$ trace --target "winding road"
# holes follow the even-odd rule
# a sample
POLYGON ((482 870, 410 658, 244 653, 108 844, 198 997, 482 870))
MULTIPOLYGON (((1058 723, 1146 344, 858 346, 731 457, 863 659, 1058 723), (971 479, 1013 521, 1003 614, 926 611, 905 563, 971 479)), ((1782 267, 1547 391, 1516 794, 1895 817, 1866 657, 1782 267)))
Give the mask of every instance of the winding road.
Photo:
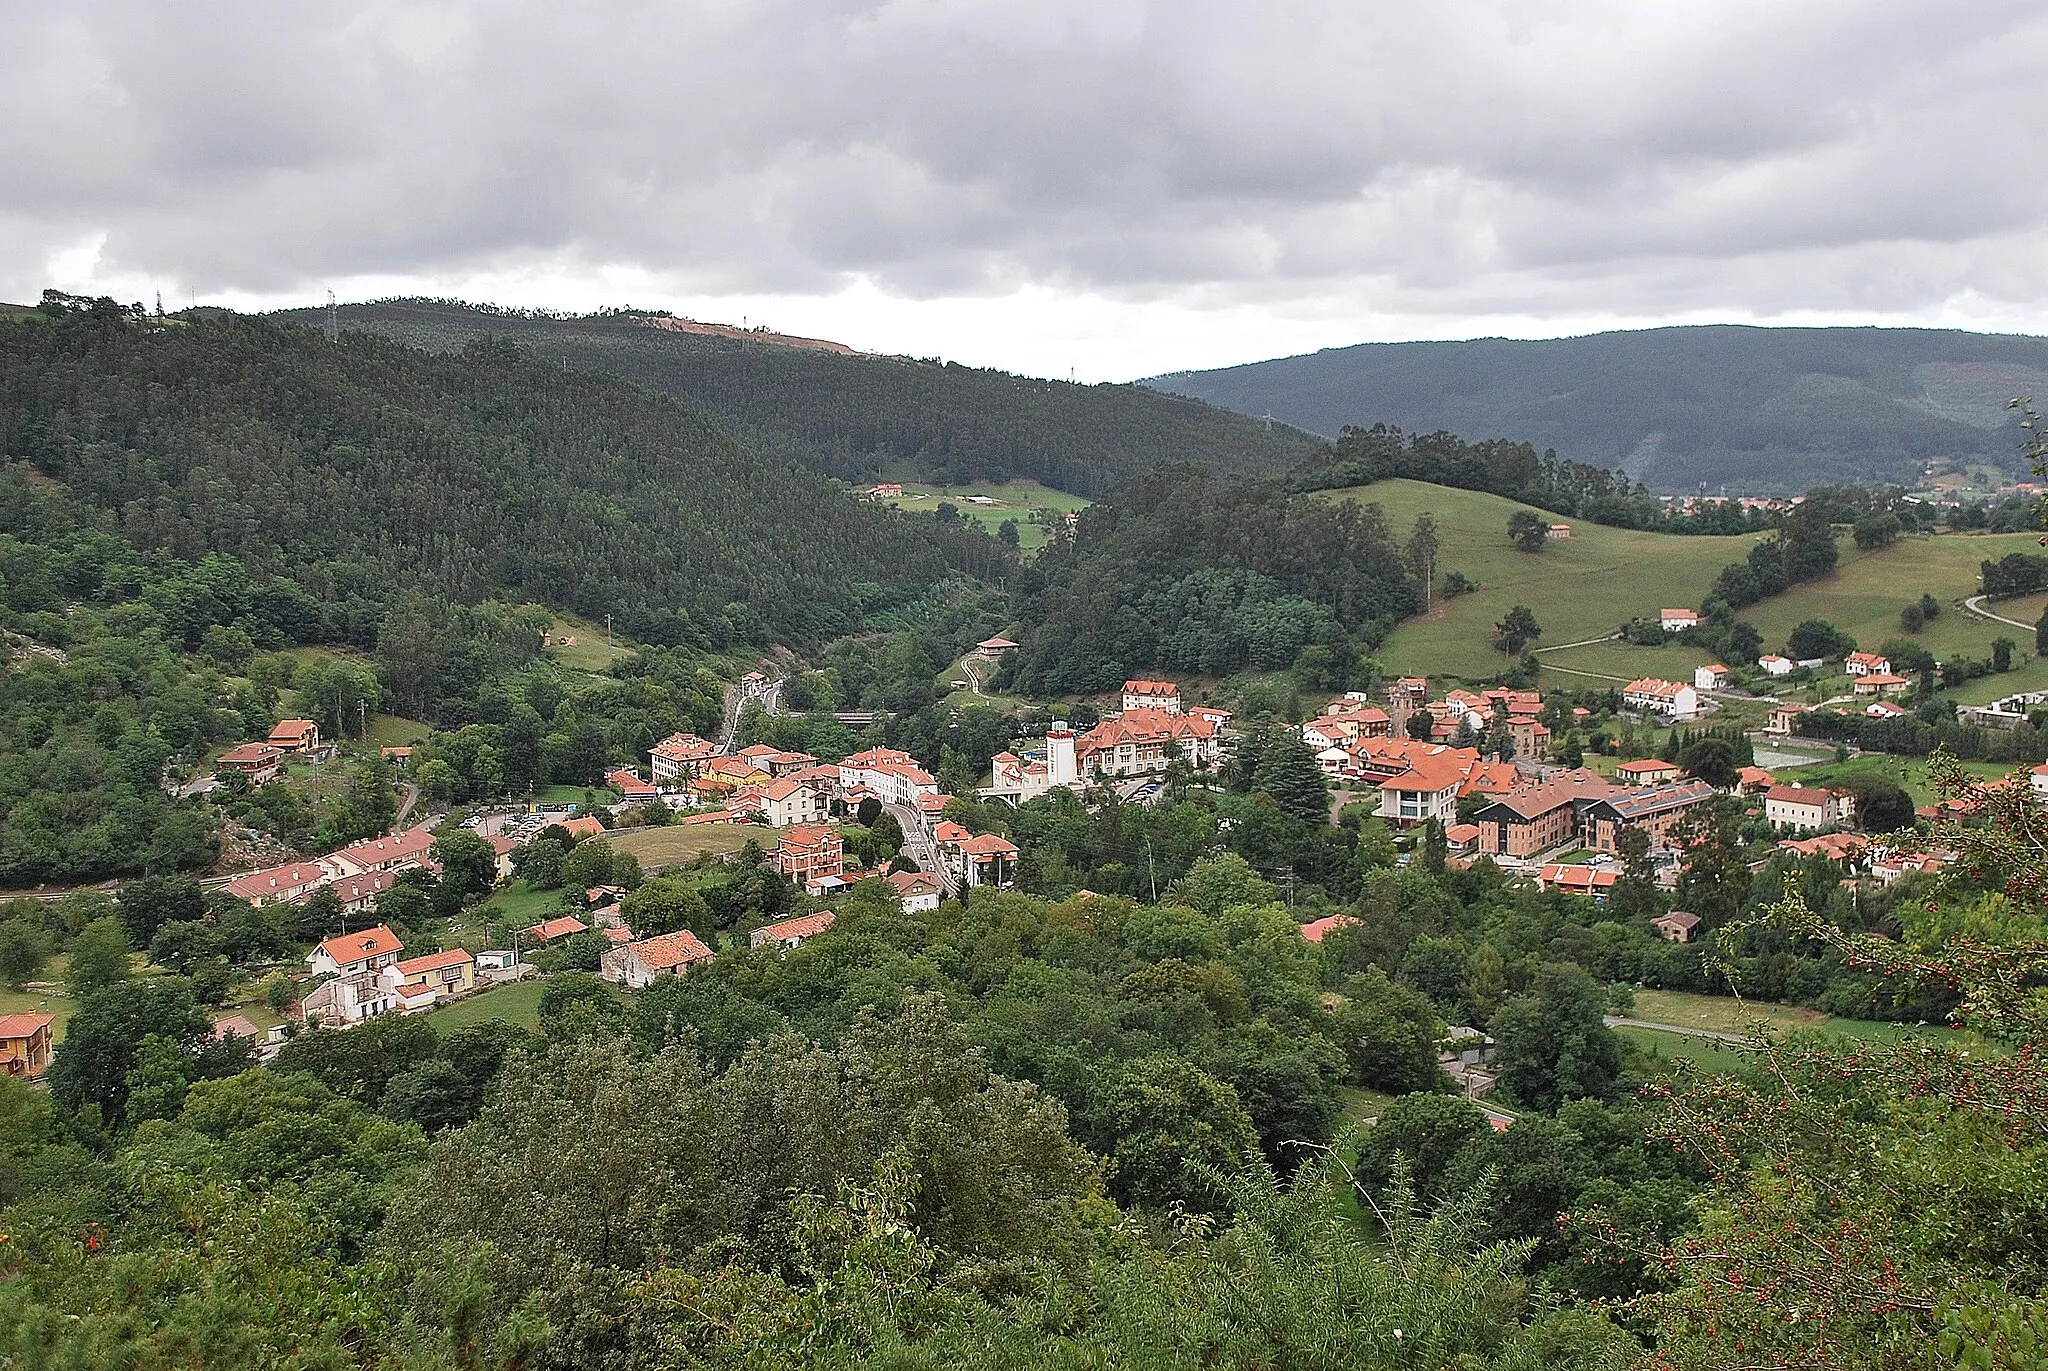
POLYGON ((2028 631, 2034 631, 2038 626, 2017 621, 1995 613, 1983 607, 1989 596, 1982 594, 1965 598, 1963 602, 1965 609, 1982 617, 2028 631))

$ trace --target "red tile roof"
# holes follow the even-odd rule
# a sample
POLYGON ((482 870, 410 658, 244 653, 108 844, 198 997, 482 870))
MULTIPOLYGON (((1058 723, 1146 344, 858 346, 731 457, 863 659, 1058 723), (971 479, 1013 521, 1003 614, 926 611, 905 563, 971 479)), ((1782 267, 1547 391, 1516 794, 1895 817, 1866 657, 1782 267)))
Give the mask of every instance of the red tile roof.
POLYGON ((1320 944, 1332 932, 1358 924, 1360 920, 1348 915, 1334 914, 1301 926, 1300 932, 1304 939, 1311 943, 1320 944))
POLYGON ((451 949, 396 963, 396 969, 403 975, 417 975, 461 965, 472 964, 474 959, 467 951, 460 949, 451 949))
POLYGON ((788 919, 768 925, 763 931, 769 939, 776 942, 786 942, 813 937, 831 927, 836 920, 836 915, 830 911, 820 911, 809 915, 788 919))
POLYGON ((54 1016, 48 1014, 18 1013, 0 1016, 0 1040, 20 1040, 33 1036, 38 1030, 50 1027, 54 1022, 54 1016))
POLYGON ((536 937, 543 943, 570 936, 587 930, 587 926, 581 921, 569 916, 564 916, 548 920, 527 929, 527 933, 536 937))
POLYGON ((691 931, 681 930, 625 945, 627 951, 651 971, 669 970, 715 959, 711 950, 691 931))
POLYGON ((346 966, 378 956, 393 954, 403 950, 403 944, 388 926, 380 924, 361 931, 337 935, 320 942, 317 950, 326 955, 338 965, 346 966))

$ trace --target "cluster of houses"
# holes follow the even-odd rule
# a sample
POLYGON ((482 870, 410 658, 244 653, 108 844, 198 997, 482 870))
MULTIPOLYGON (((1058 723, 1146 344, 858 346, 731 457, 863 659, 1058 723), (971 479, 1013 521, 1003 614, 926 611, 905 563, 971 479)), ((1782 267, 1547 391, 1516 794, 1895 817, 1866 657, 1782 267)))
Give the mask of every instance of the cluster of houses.
MULTIPOLYGON (((1794 702, 1781 702, 1772 708, 1765 727, 1765 732, 1788 735, 1796 731, 1798 719, 1804 714, 1818 712, 1859 714, 1868 718, 1889 719, 1910 716, 1911 710, 1894 697, 1910 694, 1914 687, 1912 680, 1894 672, 1889 659, 1881 654, 1858 651, 1850 653, 1843 664, 1850 679, 1852 701, 1847 709, 1838 704, 1816 706, 1794 702)), ((1758 663, 1774 675, 1787 674, 1797 666, 1814 666, 1817 662, 1793 663, 1766 657, 1758 663), (1773 661, 1785 664, 1782 671, 1773 669, 1773 661)))
POLYGON ((1216 766, 1225 758, 1231 717, 1229 711, 1186 703, 1176 682, 1134 679, 1122 684, 1119 710, 1078 736, 1064 722, 1054 722, 1041 746, 1021 756, 1006 751, 993 758, 991 782, 979 792, 985 797, 1020 805, 1059 787, 1161 774, 1178 759, 1196 770, 1216 766))
POLYGON ((282 719, 264 740, 242 743, 217 758, 216 768, 245 776, 253 786, 260 786, 281 776, 288 760, 296 757, 311 760, 321 760, 332 754, 332 747, 321 740, 317 723, 311 719, 282 719))
MULTIPOLYGON (((225 893, 256 906, 303 903, 320 890, 329 889, 339 898, 345 911, 353 913, 370 908, 379 896, 392 887, 399 872, 415 866, 438 871, 431 855, 434 839, 430 826, 422 825, 402 832, 359 841, 322 856, 249 872, 226 883, 225 893)), ((487 839, 496 853, 500 878, 510 875, 510 855, 515 845, 509 838, 487 839)))

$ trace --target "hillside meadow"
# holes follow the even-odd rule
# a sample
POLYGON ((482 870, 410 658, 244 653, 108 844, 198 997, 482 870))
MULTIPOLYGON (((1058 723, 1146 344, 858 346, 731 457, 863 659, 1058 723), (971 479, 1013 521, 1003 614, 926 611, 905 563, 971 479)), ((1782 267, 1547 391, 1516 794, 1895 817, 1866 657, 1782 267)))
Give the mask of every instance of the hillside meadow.
MULTIPOLYGON (((1743 559, 1758 536, 1696 537, 1623 530, 1546 515, 1550 521, 1573 523, 1572 538, 1548 543, 1540 554, 1516 550, 1506 533, 1509 516, 1529 506, 1494 495, 1397 479, 1325 493, 1325 497, 1379 504, 1404 540, 1418 515, 1429 513, 1437 524, 1442 545, 1439 575, 1456 571, 1481 584, 1479 591, 1452 599, 1439 598, 1429 614, 1399 625, 1380 653, 1390 670, 1474 681, 1492 677, 1509 664, 1491 645, 1494 625, 1516 604, 1530 606, 1544 633, 1537 646, 1550 648, 1611 634, 1629 617, 1654 615, 1664 606, 1696 606, 1725 564, 1743 559)), ((1546 654, 1546 663, 1619 676, 1686 670, 1706 656, 1683 648, 1644 649, 1607 644, 1583 666, 1577 653, 1546 654)))

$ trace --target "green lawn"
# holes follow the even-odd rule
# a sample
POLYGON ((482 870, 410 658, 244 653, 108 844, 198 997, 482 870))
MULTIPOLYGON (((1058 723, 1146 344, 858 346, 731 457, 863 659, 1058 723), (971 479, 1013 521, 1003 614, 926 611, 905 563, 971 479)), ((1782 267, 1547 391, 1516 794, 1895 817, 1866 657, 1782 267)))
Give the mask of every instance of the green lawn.
POLYGON ((19 991, 0 988, 0 1014, 49 1014, 53 1016, 53 1042, 61 1041, 68 1021, 77 1008, 77 1002, 62 992, 61 981, 52 979, 32 982, 19 991))
POLYGON ((430 732, 431 724, 394 715, 380 714, 370 720, 367 738, 363 740, 367 746, 378 747, 411 746, 423 740, 430 732))
POLYGON ((1613 1031, 1643 1053, 1652 1069, 1661 1071, 1674 1059, 1682 1057, 1690 1060, 1696 1070, 1704 1074, 1725 1075, 1756 1068, 1756 1059, 1729 1046, 1714 1041, 1650 1029, 1622 1026, 1613 1031))
POLYGON ((443 1037, 460 1029, 491 1021, 510 1023, 530 1030, 538 1028, 538 1010, 545 984, 545 979, 535 978, 479 992, 430 1011, 428 1020, 443 1037))
MULTIPOLYGON (((1407 480, 1392 480, 1328 493, 1327 497, 1381 504, 1393 531, 1404 540, 1418 515, 1429 512, 1436 522, 1442 546, 1438 573, 1461 572, 1482 586, 1472 594, 1438 602, 1430 615, 1401 624, 1378 655, 1393 672, 1476 680, 1496 675, 1508 662, 1490 647, 1494 624, 1515 604, 1530 606, 1544 632, 1537 646, 1556 646, 1612 633, 1626 618, 1654 616, 1662 607, 1696 607, 1724 565, 1744 559, 1756 536, 1697 537, 1618 530, 1574 519, 1572 539, 1548 543, 1540 554, 1521 553, 1510 542, 1505 531, 1510 514, 1529 507, 1497 496, 1407 480)), ((1670 671, 1705 658, 1677 649, 1629 649, 1604 648, 1580 669, 1629 678, 1652 669, 1670 671)), ((1558 653, 1557 665, 1579 665, 1558 653)))
POLYGON ((522 880, 516 880, 495 891, 488 900, 471 912, 471 919, 479 926, 503 917, 516 928, 529 927, 564 913, 562 906, 563 890, 534 890, 522 880))
MULTIPOLYGON (((1798 769, 1797 778, 1804 785, 1823 785, 1847 783, 1861 777, 1878 776, 1898 784, 1911 795, 1916 806, 1935 803, 1936 796, 1930 783, 1925 760, 1868 753, 1840 764, 1830 761, 1798 769)), ((2014 769, 2006 764, 1988 762, 1967 762, 1962 764, 1965 772, 1985 780, 2001 779, 2014 769)))
POLYGON ((983 483, 958 486, 939 486, 904 482, 904 496, 887 500, 891 506, 911 511, 934 511, 941 502, 952 502, 962 516, 983 525, 993 534, 1004 521, 1014 519, 1019 523, 1020 548, 1028 552, 1044 545, 1043 532, 1031 521, 1035 509, 1050 509, 1063 514, 1078 511, 1091 503, 1086 498, 1049 488, 1032 481, 1020 480, 1002 484, 983 483), (964 502, 973 495, 1001 501, 996 505, 977 505, 964 502))
POLYGON ((1647 989, 1635 991, 1635 1011, 1627 1016, 1651 1022, 1725 1033, 1747 1034, 1759 1020, 1774 1034, 1799 1030, 1818 1030, 1871 1041, 1890 1042, 1923 1037, 1955 1040, 1956 1030, 1943 1026, 1864 1020, 1831 1016, 1812 1009, 1717 996, 1647 989))

